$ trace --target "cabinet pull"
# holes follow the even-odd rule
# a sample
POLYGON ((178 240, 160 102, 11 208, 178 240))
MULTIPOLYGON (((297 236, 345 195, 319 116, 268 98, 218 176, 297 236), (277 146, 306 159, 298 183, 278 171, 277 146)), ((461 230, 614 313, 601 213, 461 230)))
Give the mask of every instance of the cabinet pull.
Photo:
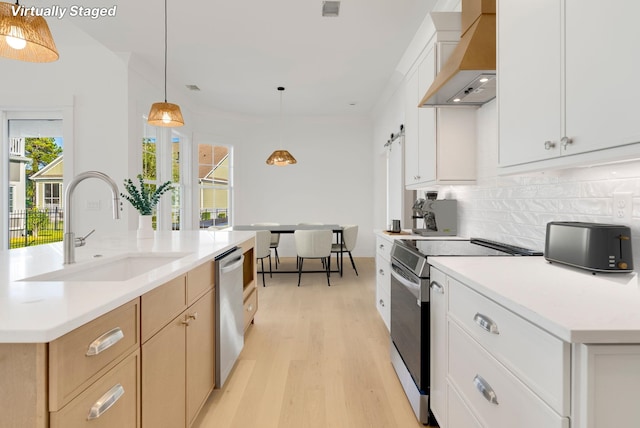
POLYGON ((480 376, 476 375, 473 380, 474 384, 476 388, 484 397, 488 401, 492 404, 498 405, 497 396, 495 392, 487 382, 480 376))
POLYGON ((384 275, 385 273, 383 269, 382 268, 380 269, 379 270, 380 275, 384 275))
POLYGON ((436 281, 432 281, 430 284, 430 288, 435 292, 436 292, 440 294, 444 294, 444 290, 443 286, 436 281))
POLYGON ((108 410, 118 401, 125 391, 121 384, 117 384, 113 387, 97 400, 91 408, 87 417, 87 420, 93 420, 98 418, 104 413, 108 410))
POLYGON ((198 314, 196 311, 195 313, 188 315, 188 317, 189 319, 196 320, 198 316, 198 314))
POLYGON ((190 324, 190 319, 184 319, 186 320, 182 320, 181 323, 182 325, 189 326, 190 324))
POLYGON ((380 306, 384 307, 385 305, 384 301, 381 299, 379 301, 380 306))
POLYGON ((556 146, 555 142, 549 141, 545 141, 544 146, 545 150, 550 150, 556 146))
POLYGON ((102 352, 114 345, 122 339, 124 338, 124 334, 120 328, 117 327, 105 333, 98 338, 93 341, 89 346, 85 356, 92 356, 97 355, 102 352))
POLYGON ((495 334, 500 334, 496 323, 490 318, 480 313, 476 313, 473 319, 481 328, 490 333, 495 334))
POLYGON ((565 149, 566 149, 568 145, 572 144, 573 142, 571 138, 564 136, 566 137, 562 137, 561 142, 562 147, 565 149))
POLYGON ((253 304, 249 304, 247 308, 247 312, 252 312, 253 310, 253 304))
POLYGON ((384 249, 384 244, 380 244, 379 247, 380 249, 384 249))

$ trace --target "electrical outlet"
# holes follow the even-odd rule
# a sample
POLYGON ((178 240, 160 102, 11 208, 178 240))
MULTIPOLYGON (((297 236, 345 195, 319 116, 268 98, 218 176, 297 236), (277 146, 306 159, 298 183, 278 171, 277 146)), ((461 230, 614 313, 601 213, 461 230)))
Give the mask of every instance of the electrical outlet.
POLYGON ((632 192, 617 192, 613 194, 613 222, 616 223, 630 224, 631 222, 633 205, 632 196, 632 192))

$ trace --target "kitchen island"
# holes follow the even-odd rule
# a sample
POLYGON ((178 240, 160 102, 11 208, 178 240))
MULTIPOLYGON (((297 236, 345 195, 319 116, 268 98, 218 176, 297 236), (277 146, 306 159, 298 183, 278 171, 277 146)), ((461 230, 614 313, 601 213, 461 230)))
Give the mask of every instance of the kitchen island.
POLYGON ((245 255, 244 298, 252 302, 249 319, 245 313, 245 328, 255 315, 255 293, 254 232, 187 231, 183 232, 156 232, 155 238, 142 240, 124 234, 94 241, 76 250, 76 264, 62 266, 62 243, 2 252, 0 256, 0 375, 3 383, 0 392, 0 427, 73 427, 98 422, 113 426, 131 427, 150 426, 141 416, 147 412, 157 418, 165 414, 179 421, 171 426, 190 426, 214 384, 213 368, 215 351, 215 257, 236 246, 241 247, 245 255), (169 394, 153 385, 161 385, 172 390, 169 394), (158 401, 164 396, 171 407, 158 401), (140 392, 146 384, 148 396, 140 392))
POLYGON ((603 428, 612 426, 627 427, 636 426, 640 417, 638 384, 640 377, 640 295, 636 273, 593 274, 584 270, 547 262, 543 257, 429 257, 432 284, 431 299, 431 336, 439 338, 437 343, 432 343, 432 367, 441 367, 431 375, 431 408, 442 428, 481 427, 503 428, 512 427, 603 428))

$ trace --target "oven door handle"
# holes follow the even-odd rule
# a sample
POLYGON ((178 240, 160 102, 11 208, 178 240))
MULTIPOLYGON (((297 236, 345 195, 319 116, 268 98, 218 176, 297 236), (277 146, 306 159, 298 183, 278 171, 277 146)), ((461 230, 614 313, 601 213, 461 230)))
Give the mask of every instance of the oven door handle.
POLYGON ((421 287, 419 283, 415 283, 405 278, 395 271, 399 268, 394 265, 392 265, 391 273, 392 277, 396 280, 403 286, 408 289, 411 293, 417 297, 417 305, 421 307, 421 287))

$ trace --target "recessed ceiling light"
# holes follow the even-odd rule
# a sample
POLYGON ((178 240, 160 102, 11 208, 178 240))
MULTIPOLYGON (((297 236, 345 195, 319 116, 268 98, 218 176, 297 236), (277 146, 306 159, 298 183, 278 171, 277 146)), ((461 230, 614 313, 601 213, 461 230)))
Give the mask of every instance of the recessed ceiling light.
POLYGON ((340 1, 323 1, 322 10, 322 16, 327 17, 339 17, 340 1))
POLYGON ((200 91, 200 89, 197 85, 189 84, 188 85, 184 85, 190 90, 195 91, 200 91))

